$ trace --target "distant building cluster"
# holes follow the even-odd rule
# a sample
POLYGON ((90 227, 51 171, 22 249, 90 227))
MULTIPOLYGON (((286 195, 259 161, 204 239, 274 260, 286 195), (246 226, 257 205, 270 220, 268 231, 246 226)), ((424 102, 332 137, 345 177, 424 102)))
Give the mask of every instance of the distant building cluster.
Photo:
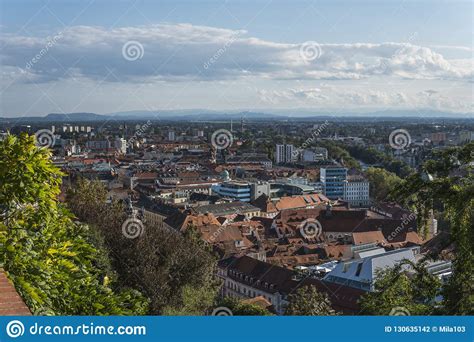
MULTIPOLYGON (((184 125, 127 124, 96 125, 54 125, 50 130, 55 134, 54 161, 67 175, 64 179, 65 187, 70 186, 80 177, 102 182, 108 191, 108 201, 123 201, 128 214, 156 230, 165 229, 182 232, 192 228, 197 230, 203 240, 215 250, 220 258, 216 275, 222 280, 221 295, 262 302, 274 313, 284 314, 289 295, 302 284, 313 286, 328 294, 335 310, 353 315, 359 311, 358 299, 365 293, 373 291, 378 269, 393 266, 403 259, 418 261, 435 244, 438 235, 436 218, 430 217, 427 236, 422 236, 414 213, 396 203, 376 202, 370 197, 370 185, 363 171, 345 166, 344 161, 331 158, 327 148, 318 146, 319 136, 301 148, 294 144, 270 144, 275 147, 269 150, 260 138, 252 140, 244 137, 252 131, 250 124, 239 132, 232 131, 232 144, 225 149, 216 148, 210 139, 217 128, 206 124, 184 125)), ((429 142, 414 138, 408 149, 395 156, 419 164, 418 156, 429 142)), ((427 270, 444 280, 450 275, 451 263, 447 261, 427 264, 427 270)), ((450 134, 435 132, 428 137, 430 146, 449 144, 450 134)), ((336 135, 323 138, 361 146, 365 144, 360 137, 343 137, 336 135)), ((465 142, 473 140, 472 132, 461 131, 458 140, 465 142)), ((264 134, 254 129, 257 136, 264 134)), ((377 132, 371 127, 370 134, 377 132)))

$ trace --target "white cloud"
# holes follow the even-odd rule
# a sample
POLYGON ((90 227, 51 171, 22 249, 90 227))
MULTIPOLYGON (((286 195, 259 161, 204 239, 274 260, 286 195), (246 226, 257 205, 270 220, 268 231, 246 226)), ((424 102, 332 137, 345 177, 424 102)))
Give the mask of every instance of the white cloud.
POLYGON ((371 44, 367 43, 347 44, 320 44, 321 56, 311 61, 303 59, 300 52, 301 44, 281 44, 248 36, 248 32, 185 24, 161 24, 149 26, 106 29, 101 27, 81 26, 71 27, 62 32, 62 38, 36 63, 28 70, 24 67, 47 44, 48 38, 30 37, 7 34, 1 36, 3 66, 15 70, 19 81, 43 82, 78 77, 111 81, 148 83, 165 80, 175 81, 196 79, 203 80, 237 79, 251 76, 266 79, 289 80, 301 79, 346 80, 359 80, 377 76, 390 76, 408 79, 443 79, 472 80, 473 72, 472 59, 449 60, 429 48, 403 43, 393 43, 371 44), (143 58, 132 62, 122 58, 122 45, 131 40, 140 42, 144 48, 143 58), (203 67, 219 50, 218 57, 208 68, 203 67))

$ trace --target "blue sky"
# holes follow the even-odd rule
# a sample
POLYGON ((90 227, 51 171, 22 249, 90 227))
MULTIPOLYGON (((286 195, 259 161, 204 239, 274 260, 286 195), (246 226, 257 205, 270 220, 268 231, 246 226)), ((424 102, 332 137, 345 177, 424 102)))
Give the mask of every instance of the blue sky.
POLYGON ((339 110, 359 112, 376 110, 431 109, 472 114, 473 32, 473 6, 471 1, 171 1, 21 1, 3 1, 1 5, 1 116, 43 115, 52 112, 85 111, 103 113, 143 109, 151 110, 196 108, 246 110, 283 110, 289 108, 309 109, 316 111, 339 110), (125 59, 123 48, 128 42, 136 43, 139 50, 138 58, 125 59))

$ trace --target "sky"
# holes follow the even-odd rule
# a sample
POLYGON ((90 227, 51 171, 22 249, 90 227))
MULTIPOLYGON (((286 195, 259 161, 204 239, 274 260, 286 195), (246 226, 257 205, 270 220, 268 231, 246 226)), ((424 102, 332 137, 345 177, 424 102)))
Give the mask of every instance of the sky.
POLYGON ((274 111, 305 111, 341 113, 402 110, 421 111, 433 110, 473 116, 473 1, 411 1, 407 0, 369 1, 283 1, 279 0, 227 1, 169 1, 73 0, 51 1, 0 0, 0 116, 13 117, 79 112, 109 113, 137 110, 169 110, 188 109, 274 111))

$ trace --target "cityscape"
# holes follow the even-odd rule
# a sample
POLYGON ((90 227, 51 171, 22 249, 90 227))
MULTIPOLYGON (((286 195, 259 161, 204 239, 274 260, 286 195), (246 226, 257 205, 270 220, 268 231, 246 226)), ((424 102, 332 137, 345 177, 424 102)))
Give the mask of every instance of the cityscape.
MULTIPOLYGON (((31 1, 32 8, 21 10, 18 18, 2 18, 2 78, 0 133, 0 316, 371 316, 472 316, 474 312, 474 125, 472 90, 472 2, 433 2, 432 9, 424 2, 390 1, 384 4, 360 2, 244 2, 212 1, 199 5, 186 2, 120 2, 115 9, 107 1, 77 2, 31 1), (381 19, 401 32, 375 30, 381 19), (362 10, 374 17, 374 24, 354 29, 365 19, 362 10), (442 30, 452 31, 437 35, 435 20, 443 14, 442 30), (287 30, 277 22, 289 13, 287 30), (101 19, 96 13, 111 10, 101 19)), ((17 320, 6 327, 9 338, 38 333, 17 320)), ((464 339, 463 325, 431 328, 464 339)), ((7 15, 21 8, 13 1, 1 1, 7 15)), ((142 334, 139 326, 127 326, 124 335, 142 334)), ((384 327, 387 334, 400 326, 384 327)))

